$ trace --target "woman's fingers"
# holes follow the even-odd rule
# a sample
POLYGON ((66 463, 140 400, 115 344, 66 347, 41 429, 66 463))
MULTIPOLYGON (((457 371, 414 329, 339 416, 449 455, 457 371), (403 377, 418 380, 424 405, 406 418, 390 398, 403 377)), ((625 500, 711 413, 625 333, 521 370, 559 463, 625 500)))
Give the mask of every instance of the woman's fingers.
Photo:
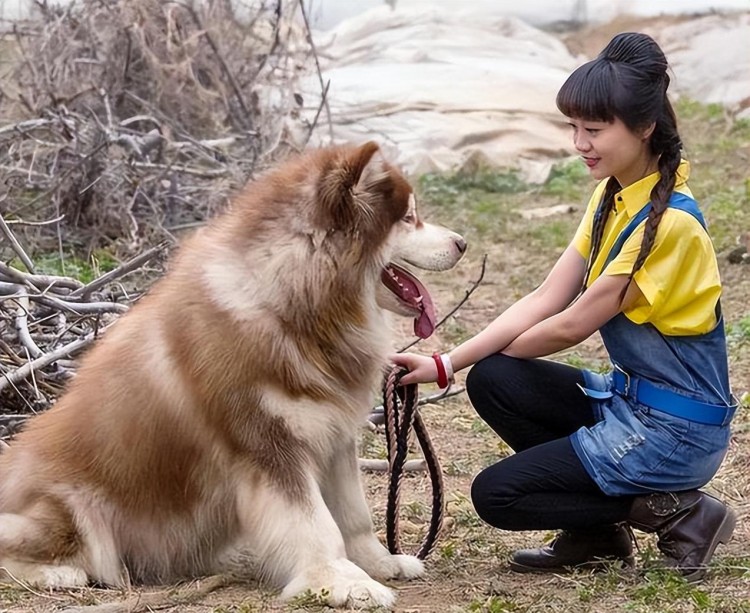
POLYGON ((408 373, 402 376, 400 380, 400 385, 407 385, 417 383, 425 383, 437 381, 437 370, 432 358, 417 354, 401 353, 390 356, 392 362, 407 369, 408 373))

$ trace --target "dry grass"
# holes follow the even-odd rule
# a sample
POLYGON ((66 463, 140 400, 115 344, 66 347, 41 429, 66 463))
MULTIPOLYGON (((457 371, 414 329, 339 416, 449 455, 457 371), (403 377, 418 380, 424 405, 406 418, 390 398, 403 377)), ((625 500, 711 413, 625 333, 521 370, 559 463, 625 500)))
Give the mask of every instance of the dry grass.
MULTIPOLYGON (((514 548, 536 545, 550 535, 542 532, 512 533, 498 531, 483 525, 473 512, 468 496, 472 475, 509 451, 475 415, 464 396, 422 409, 445 472, 448 527, 428 561, 427 579, 394 585, 399 591, 398 611, 405 613, 513 612, 632 613, 750 613, 750 560, 746 547, 750 539, 750 419, 746 400, 733 425, 734 434, 726 461, 708 488, 732 504, 740 518, 733 541, 719 549, 711 572, 704 583, 692 586, 671 575, 654 572, 625 573, 615 568, 596 574, 584 573, 562 576, 521 576, 510 572, 505 559, 514 548)), ((434 337, 418 345, 423 352, 450 347, 485 326, 495 314, 538 284, 573 231, 591 184, 571 167, 563 167, 546 187, 523 186, 513 176, 487 172, 468 177, 424 177, 419 183, 427 216, 463 232, 470 242, 469 254, 454 272, 428 277, 434 298, 443 312, 461 299, 479 273, 483 254, 489 255, 485 280, 469 301, 434 337), (520 209, 569 203, 579 208, 577 214, 526 221, 516 212, 520 209)), ((725 289, 723 304, 729 336, 731 377, 736 393, 748 395, 750 375, 750 264, 731 264, 725 255, 735 247, 735 237, 750 230, 750 193, 746 163, 750 153, 750 122, 736 123, 719 109, 684 102, 677 108, 693 169, 692 189, 701 202, 717 246, 725 289)), ((309 598, 285 606, 275 601, 274 594, 255 585, 229 585, 195 600, 160 609, 174 613, 245 613, 265 611, 327 610, 309 598)), ((68 607, 117 602, 129 595, 117 591, 94 589, 42 594, 20 586, 0 587, 0 610, 47 613, 68 607)), ((426 476, 410 474, 404 484, 402 517, 413 529, 405 548, 418 543, 430 512, 426 476)), ((557 357, 576 366, 602 367, 607 357, 596 337, 557 357)), ((386 487, 384 475, 367 474, 365 478, 377 526, 382 527, 386 487)), ((365 433, 362 452, 369 457, 383 457, 383 437, 365 433)), ((654 539, 639 534, 642 563, 654 556, 654 539)), ((404 340, 410 338, 406 322, 400 329, 404 340)), ((120 166, 107 180, 114 179, 124 170, 120 166)))
MULTIPOLYGON (((612 568, 602 573, 580 573, 563 576, 524 576, 510 572, 505 559, 514 548, 536 545, 552 534, 541 532, 509 533, 487 528, 475 515, 468 498, 471 476, 509 451, 476 416, 463 395, 422 410, 443 466, 447 493, 447 528, 428 561, 427 579, 393 585, 400 591, 397 611, 419 613, 499 612, 640 613, 750 613, 747 583, 750 573, 746 544, 750 541, 750 421, 746 405, 733 423, 734 434, 727 459, 708 489, 731 503, 740 517, 734 540, 718 550, 711 573, 702 585, 689 585, 673 575, 650 572, 631 573, 612 568)), ((485 279, 468 302, 435 336, 417 347, 426 352, 453 345, 488 323, 497 312, 539 282, 556 256, 563 238, 571 235, 579 214, 526 221, 516 212, 520 209, 565 203, 581 203, 591 184, 571 167, 565 167, 547 187, 523 187, 494 173, 467 177, 425 177, 420 183, 428 216, 464 231, 471 245, 466 258, 452 273, 433 274, 427 279, 442 313, 460 300, 479 274, 484 253, 489 256, 485 279)), ((726 125, 727 119, 714 109, 686 103, 680 106, 684 135, 690 147, 694 177, 692 185, 717 236, 722 272, 726 287, 723 303, 730 337, 732 383, 737 394, 747 394, 750 375, 750 265, 729 263, 725 253, 733 244, 732 235, 750 226, 750 197, 745 186, 746 168, 737 154, 750 148, 750 124, 726 125), (729 140, 715 138, 718 130, 729 140)), ((171 613, 244 613, 264 611, 327 610, 310 598, 288 605, 279 604, 271 593, 255 585, 229 585, 204 596, 198 601, 163 608, 171 613)), ((92 589, 41 596, 20 588, 6 588, 0 592, 0 601, 8 611, 56 612, 64 605, 116 602, 127 595, 116 591, 92 589)), ((429 518, 429 483, 425 475, 408 474, 402 493, 402 522, 406 524, 406 550, 416 549, 429 518)), ((604 366, 606 357, 596 337, 557 357, 569 363, 594 367, 604 366)), ((377 525, 382 529, 387 481, 381 473, 364 475, 377 525)), ((367 432, 363 440, 363 456, 383 457, 383 438, 367 432)), ((655 556, 653 537, 639 534, 641 564, 655 556)), ((403 339, 410 338, 408 321, 400 329, 403 339)), ((434 391, 425 386, 424 395, 434 391)))

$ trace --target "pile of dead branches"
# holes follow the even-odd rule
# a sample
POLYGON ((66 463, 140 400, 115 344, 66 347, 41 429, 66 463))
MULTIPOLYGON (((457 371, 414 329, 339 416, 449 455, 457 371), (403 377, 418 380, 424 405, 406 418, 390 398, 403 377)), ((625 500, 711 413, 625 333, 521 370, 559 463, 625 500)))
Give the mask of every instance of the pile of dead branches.
POLYGON ((66 382, 73 376, 76 366, 74 359, 78 353, 90 345, 142 292, 135 290, 128 291, 120 282, 127 274, 139 271, 166 251, 166 245, 159 245, 85 284, 72 277, 36 273, 34 264, 8 225, 0 218, 0 235, 11 247, 29 273, 0 261, 0 439, 12 434, 23 422, 28 415, 47 409, 61 393, 66 382))
POLYGON ((131 254, 172 236, 180 229, 200 223, 224 206, 230 193, 276 159, 306 143, 292 142, 289 133, 306 134, 299 115, 301 100, 294 87, 298 75, 309 70, 312 49, 302 0, 203 0, 199 2, 159 0, 79 0, 63 10, 47 6, 43 0, 36 0, 38 18, 16 26, 5 50, 15 59, 0 83, 0 181, 7 193, 0 211, 22 239, 35 250, 90 251, 99 246, 131 254))
POLYGON ((30 413, 44 410, 53 402, 75 370, 75 358, 159 276, 164 255, 181 229, 199 225, 219 211, 237 188, 290 151, 304 148, 313 126, 300 117, 302 100, 296 89, 296 80, 316 64, 303 0, 76 0, 62 9, 43 0, 34 0, 34 18, 4 26, 0 47, 0 385, 0 439, 30 413), (73 277, 71 259, 91 261, 90 254, 105 251, 114 269, 87 284, 73 277))

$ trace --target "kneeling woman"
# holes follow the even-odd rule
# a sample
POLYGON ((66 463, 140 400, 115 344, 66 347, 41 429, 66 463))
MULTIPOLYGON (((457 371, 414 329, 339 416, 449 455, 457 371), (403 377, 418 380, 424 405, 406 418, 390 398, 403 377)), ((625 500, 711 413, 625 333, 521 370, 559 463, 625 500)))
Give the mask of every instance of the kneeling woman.
POLYGON ((726 453, 735 406, 730 390, 726 348, 720 304, 721 288, 716 258, 702 215, 687 185, 689 166, 681 157, 681 142, 668 96, 667 60, 659 46, 646 34, 618 34, 596 58, 575 70, 558 93, 557 104, 571 125, 575 148, 599 183, 574 238, 540 287, 507 309, 485 329, 444 356, 394 355, 392 360, 411 371, 401 379, 404 384, 445 379, 445 371, 473 366, 467 377, 467 390, 474 408, 516 453, 483 470, 473 481, 472 498, 478 514, 491 525, 508 530, 563 529, 548 546, 514 553, 510 566, 517 571, 556 571, 609 558, 633 563, 629 526, 658 534, 658 546, 669 564, 691 580, 701 579, 717 545, 731 538, 736 516, 724 503, 699 490, 715 475, 726 453), (580 343, 598 330, 615 368, 610 374, 601 375, 539 358, 580 343))

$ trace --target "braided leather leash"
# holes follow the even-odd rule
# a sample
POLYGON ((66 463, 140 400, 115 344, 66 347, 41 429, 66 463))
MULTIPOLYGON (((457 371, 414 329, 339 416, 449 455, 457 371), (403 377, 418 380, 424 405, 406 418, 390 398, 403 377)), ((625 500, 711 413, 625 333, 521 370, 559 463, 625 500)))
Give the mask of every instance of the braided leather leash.
POLYGON ((386 511, 386 535, 389 551, 394 554, 402 553, 400 545, 399 516, 400 490, 408 449, 409 432, 413 428, 425 459, 429 474, 432 488, 432 511, 429 527, 421 546, 415 556, 420 559, 426 559, 436 542, 442 527, 444 510, 444 492, 442 472, 429 436, 418 410, 418 386, 414 384, 403 386, 398 386, 398 381, 407 371, 396 365, 385 378, 383 389, 384 393, 385 434, 389 463, 389 484, 386 511))

